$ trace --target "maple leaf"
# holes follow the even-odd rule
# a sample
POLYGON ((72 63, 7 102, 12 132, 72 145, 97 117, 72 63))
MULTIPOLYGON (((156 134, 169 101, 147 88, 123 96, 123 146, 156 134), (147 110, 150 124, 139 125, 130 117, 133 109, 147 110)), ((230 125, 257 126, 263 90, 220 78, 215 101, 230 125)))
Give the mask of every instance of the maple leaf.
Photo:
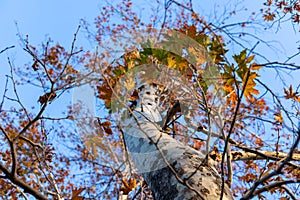
POLYGON ((263 16, 265 21, 273 21, 274 20, 276 16, 275 13, 270 13, 266 14, 263 16))
POLYGON ((176 68, 176 58, 172 56, 171 56, 167 58, 167 63, 170 68, 176 68))
POLYGON ((299 96, 295 96, 294 99, 299 102, 300 102, 300 97, 299 96))
POLYGON ((110 125, 113 124, 109 121, 104 121, 106 122, 101 123, 101 125, 106 133, 109 135, 111 135, 113 132, 111 128, 110 129, 110 125))
POLYGON ((189 47, 188 50, 189 54, 193 57, 194 57, 196 63, 198 64, 202 64, 206 62, 205 54, 204 56, 202 51, 201 53, 201 50, 197 49, 193 47, 189 47))
POLYGON ((122 180, 123 186, 120 190, 123 191, 123 194, 127 195, 137 186, 136 181, 135 179, 131 178, 127 181, 128 180, 124 179, 122 180))
POLYGON ((286 94, 285 97, 287 99, 293 98, 295 100, 299 102, 300 102, 300 97, 296 95, 299 93, 297 92, 293 92, 293 89, 291 84, 289 88, 290 89, 284 89, 284 93, 286 94))
POLYGON ((99 146, 99 144, 98 142, 96 145, 95 140, 97 140, 97 137, 90 136, 92 137, 87 138, 88 140, 84 142, 84 144, 90 152, 90 150, 91 150, 94 156, 97 157, 98 157, 98 151, 97 146, 99 146))
MULTIPOLYGON (((253 87, 257 86, 256 85, 255 81, 254 81, 257 76, 258 78, 258 74, 254 72, 250 72, 250 74, 248 78, 247 85, 245 87, 244 92, 244 96, 248 98, 250 98, 254 95, 258 95, 259 93, 259 91, 253 87)), ((243 83, 247 80, 246 79, 247 74, 245 74, 244 78, 243 83)))
POLYGON ((33 70, 36 71, 38 70, 39 66, 38 61, 36 59, 32 65, 33 70))
POLYGON ((85 188, 78 188, 80 189, 76 189, 72 190, 72 196, 71 200, 83 200, 84 198, 85 197, 79 196, 80 193, 85 190, 85 188))
POLYGON ((97 86, 98 94, 99 94, 99 98, 105 101, 105 106, 108 107, 109 107, 109 106, 111 102, 112 95, 112 91, 108 84, 104 84, 104 85, 97 86))
POLYGON ((131 90, 133 90, 135 86, 135 82, 134 78, 131 77, 129 78, 128 79, 124 81, 124 85, 126 89, 130 91, 131 90))
POLYGON ((300 22, 300 15, 299 14, 295 14, 293 17, 293 22, 298 23, 300 22))

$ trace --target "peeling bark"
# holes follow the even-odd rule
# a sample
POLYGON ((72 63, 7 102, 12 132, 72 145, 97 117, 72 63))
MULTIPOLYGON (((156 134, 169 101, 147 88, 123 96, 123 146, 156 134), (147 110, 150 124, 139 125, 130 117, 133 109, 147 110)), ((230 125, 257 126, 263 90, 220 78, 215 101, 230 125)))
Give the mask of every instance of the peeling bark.
MULTIPOLYGON (((156 123, 149 121, 149 116, 145 116, 143 112, 133 111, 133 118, 125 121, 123 125, 124 129, 124 137, 128 150, 135 165, 153 192, 156 199, 176 199, 180 200, 185 199, 191 199, 216 200, 220 198, 222 183, 222 181, 213 165, 206 161, 205 156, 191 147, 185 145, 166 134, 160 131, 160 127, 156 123)), ((230 190, 226 184, 223 197, 224 200, 229 200, 233 199, 230 190)))

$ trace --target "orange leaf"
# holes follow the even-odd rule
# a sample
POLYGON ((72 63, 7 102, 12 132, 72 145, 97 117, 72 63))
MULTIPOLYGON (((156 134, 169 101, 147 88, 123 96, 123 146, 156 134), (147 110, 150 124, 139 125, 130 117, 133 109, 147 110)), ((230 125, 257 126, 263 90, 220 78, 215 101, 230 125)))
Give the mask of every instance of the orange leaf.
POLYGON ((273 13, 270 13, 266 14, 263 16, 265 21, 273 21, 274 20, 276 15, 273 13))
POLYGON ((298 96, 294 97, 294 99, 300 103, 300 97, 296 97, 298 96))
MULTIPOLYGON (((255 80, 254 82, 255 78, 259 75, 257 73, 253 72, 251 72, 248 78, 247 85, 245 86, 244 95, 245 97, 250 98, 254 95, 258 95, 259 93, 259 91, 253 87, 257 86, 256 85, 255 80)), ((243 82, 247 81, 246 80, 246 78, 247 74, 245 74, 243 82)))
POLYGON ((283 121, 282 114, 280 112, 278 113, 273 114, 276 115, 274 117, 275 121, 279 122, 280 123, 284 122, 283 121))
POLYGON ((132 178, 131 177, 128 181, 124 179, 122 180, 123 186, 121 189, 122 192, 123 190, 123 194, 127 195, 137 186, 136 181, 136 180, 132 178))
POLYGON ((293 98, 295 100, 300 102, 300 97, 297 96, 298 93, 297 92, 293 92, 293 89, 291 84, 289 88, 290 89, 284 89, 284 93, 286 94, 285 97, 287 99, 293 98))
POLYGON ((71 200, 82 200, 85 198, 83 197, 78 195, 84 190, 86 189, 84 188, 78 188, 80 189, 76 189, 72 190, 72 196, 71 200))
POLYGON ((255 141, 256 144, 261 147, 263 146, 263 142, 262 139, 258 138, 256 138, 255 141))
POLYGON ((108 121, 104 121, 106 122, 101 123, 101 125, 106 133, 109 135, 111 135, 113 132, 111 128, 110 127, 110 126, 112 123, 108 121))
POLYGON ((263 66, 256 64, 258 63, 255 63, 251 64, 251 70, 258 70, 263 67, 263 66))

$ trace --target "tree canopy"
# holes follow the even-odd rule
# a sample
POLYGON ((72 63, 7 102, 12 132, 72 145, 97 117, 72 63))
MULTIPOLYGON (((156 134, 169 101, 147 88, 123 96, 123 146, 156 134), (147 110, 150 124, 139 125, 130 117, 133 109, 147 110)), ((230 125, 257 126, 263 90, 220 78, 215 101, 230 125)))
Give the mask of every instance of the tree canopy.
MULTIPOLYGON (((248 0, 211 6, 197 2, 167 0, 154 2, 125 0, 111 3, 102 3, 98 15, 92 23, 82 19, 69 48, 49 39, 38 45, 31 44, 30 36, 20 39, 23 50, 32 58, 20 66, 16 66, 10 56, 2 66, 8 68, 0 101, 0 195, 5 199, 28 199, 32 197, 39 199, 154 199, 159 196, 158 192, 162 186, 169 194, 176 193, 175 188, 169 187, 164 181, 172 175, 183 186, 198 195, 200 200, 210 192, 206 188, 196 189, 191 186, 196 176, 201 167, 206 166, 206 175, 216 177, 221 199, 231 199, 231 195, 238 199, 298 199, 300 195, 300 154, 299 150, 300 130, 299 123, 300 117, 299 68, 299 46, 288 47, 276 40, 276 35, 283 31, 287 38, 293 34, 299 35, 299 1, 266 1, 257 8, 252 8, 248 0), (140 120, 133 120, 125 126, 126 119, 134 119, 142 100, 150 104, 152 121, 143 127, 140 120), (128 134, 136 129, 147 136, 154 123, 156 128, 161 144, 147 137, 150 141, 128 139, 128 134), (178 152, 183 152, 199 166, 185 178, 180 177, 190 170, 190 165, 180 168, 174 166, 172 162, 180 163, 178 152), (96 48, 87 49, 76 43, 80 30, 96 48), (151 95, 143 90, 150 85, 155 88, 155 108, 144 95, 151 95), (170 169, 170 175, 150 177, 151 173, 162 169, 170 169), (146 165, 152 159, 154 150, 162 154, 156 165, 146 165), (264 34, 273 36, 272 40, 265 39, 264 34), (211 13, 204 11, 206 7, 213 9, 211 13), (287 53, 279 48, 289 48, 287 53), (288 30, 281 29, 289 26, 288 30)), ((5 47, 0 52, 1 57, 8 51, 14 51, 14 47, 5 47)))

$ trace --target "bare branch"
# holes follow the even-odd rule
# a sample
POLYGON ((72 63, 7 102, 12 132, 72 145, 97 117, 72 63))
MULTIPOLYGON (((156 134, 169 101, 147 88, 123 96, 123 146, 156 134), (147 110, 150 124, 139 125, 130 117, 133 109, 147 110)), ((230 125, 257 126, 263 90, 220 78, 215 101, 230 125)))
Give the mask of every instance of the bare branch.
POLYGON ((32 146, 34 147, 38 147, 42 149, 43 149, 42 145, 38 143, 36 143, 26 137, 25 137, 21 135, 20 138, 21 139, 27 142, 32 146))
MULTIPOLYGON (((271 151, 264 151, 254 150, 258 152, 254 153, 250 152, 232 151, 232 157, 233 161, 246 160, 256 160, 269 159, 273 160, 275 157, 277 161, 285 158, 289 155, 287 153, 271 151), (258 154, 259 151, 259 156, 258 154), (263 156, 260 155, 265 155, 263 156)), ((300 161, 300 155, 299 153, 295 153, 291 159, 292 160, 300 161)))
POLYGON ((6 94, 6 93, 8 90, 8 78, 6 75, 5 87, 4 88, 4 92, 2 98, 2 100, 0 104, 0 111, 1 113, 2 109, 4 102, 6 94))
POLYGON ((10 74, 11 74, 10 78, 12 82, 13 86, 14 93, 17 99, 16 99, 18 103, 24 111, 29 121, 30 121, 30 117, 27 111, 27 110, 21 101, 19 95, 17 91, 16 82, 14 78, 14 76, 13 67, 11 62, 9 58, 8 57, 8 61, 10 68, 10 74))
MULTIPOLYGON (((70 60, 72 56, 80 52, 81 52, 81 50, 76 52, 74 52, 76 39, 77 39, 77 35, 80 29, 80 25, 79 25, 75 33, 74 32, 74 37, 72 42, 70 54, 67 59, 65 64, 62 70, 58 76, 57 79, 61 78, 61 77, 65 71, 68 66, 70 60)), ((55 83, 57 81, 56 79, 55 83)))
MULTIPOLYGON (((253 159, 257 160, 264 159, 274 160, 277 161, 287 157, 288 154, 281 152, 276 153, 278 152, 263 151, 252 149, 251 148, 241 144, 234 140, 230 138, 229 141, 231 145, 238 148, 243 150, 245 152, 237 151, 233 151, 231 152, 232 160, 235 161, 244 160, 253 159)), ((207 135, 209 131, 206 128, 202 127, 197 130, 207 135)), ((212 136, 224 140, 223 136, 214 132, 212 132, 212 136)), ((287 165, 291 166, 291 167, 300 169, 300 166, 292 163, 288 161, 287 165)), ((299 160, 299 154, 293 154, 292 160, 299 160)))
POLYGON ((7 50, 8 50, 15 47, 14 45, 11 45, 13 46, 7 47, 4 49, 0 51, 0 55, 1 54, 7 50))

